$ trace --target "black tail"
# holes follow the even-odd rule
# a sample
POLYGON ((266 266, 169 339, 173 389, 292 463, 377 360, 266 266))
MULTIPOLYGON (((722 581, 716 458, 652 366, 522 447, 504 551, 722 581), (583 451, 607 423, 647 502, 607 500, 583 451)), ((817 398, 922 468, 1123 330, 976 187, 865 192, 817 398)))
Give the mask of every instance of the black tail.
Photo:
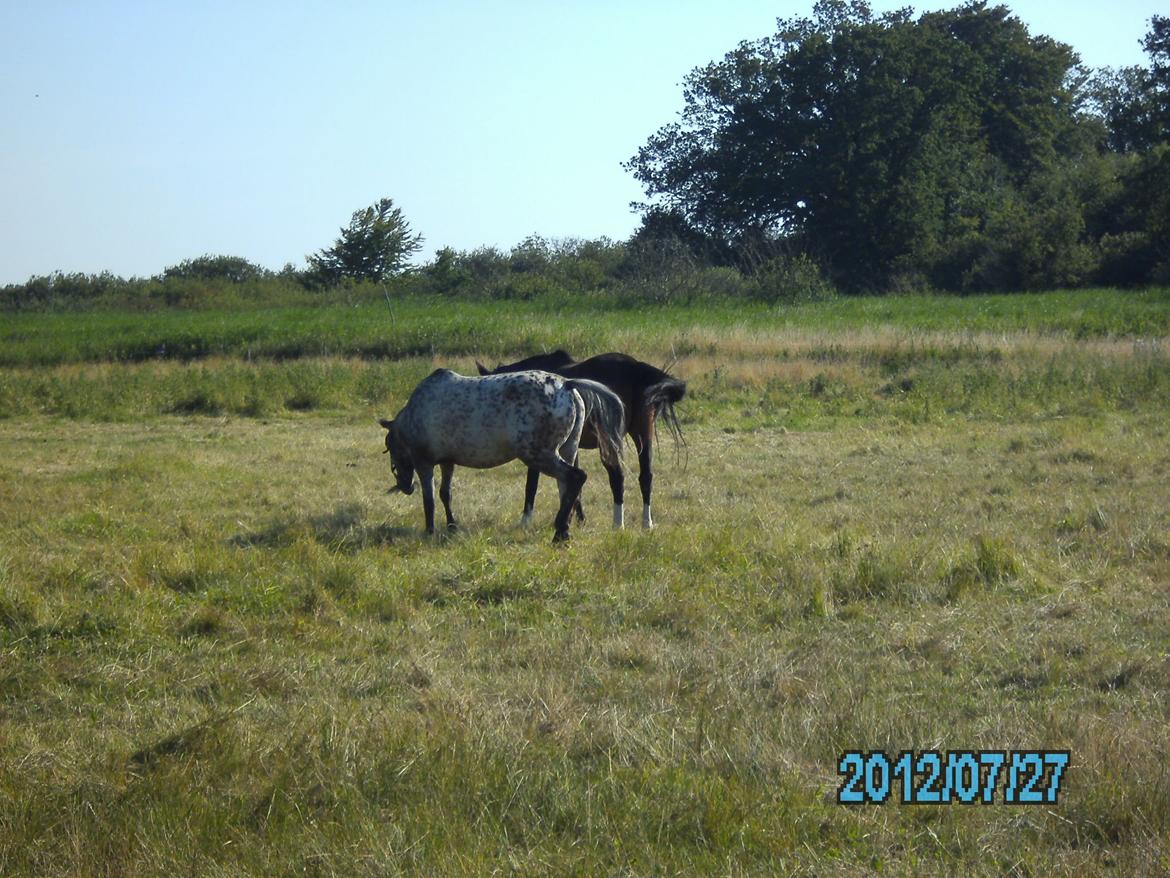
POLYGON ((655 413, 655 425, 662 421, 677 446, 685 447, 686 443, 674 408, 674 404, 682 400, 686 392, 686 382, 677 378, 668 377, 646 388, 643 395, 644 405, 655 413))

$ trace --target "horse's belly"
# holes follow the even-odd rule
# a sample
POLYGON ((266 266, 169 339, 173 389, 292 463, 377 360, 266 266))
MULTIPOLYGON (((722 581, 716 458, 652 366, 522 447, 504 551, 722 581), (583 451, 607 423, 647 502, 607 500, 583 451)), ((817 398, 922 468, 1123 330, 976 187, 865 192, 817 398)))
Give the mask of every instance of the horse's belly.
POLYGON ((450 459, 449 462, 459 465, 472 468, 492 468, 507 463, 516 457, 515 453, 499 454, 490 454, 478 453, 474 455, 464 455, 457 459, 450 459))
POLYGON ((474 468, 491 468, 509 462, 517 456, 511 442, 503 439, 481 435, 479 442, 455 444, 441 442, 437 443, 435 459, 437 463, 451 463, 456 465, 474 468))

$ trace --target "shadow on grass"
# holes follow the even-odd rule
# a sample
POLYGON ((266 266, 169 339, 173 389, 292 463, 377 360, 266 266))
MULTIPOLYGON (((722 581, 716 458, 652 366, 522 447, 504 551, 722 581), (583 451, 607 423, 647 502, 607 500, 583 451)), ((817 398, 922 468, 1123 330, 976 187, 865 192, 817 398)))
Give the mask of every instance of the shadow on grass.
POLYGON ((359 505, 349 504, 326 514, 278 520, 258 531, 238 534, 229 539, 229 544, 238 548, 262 547, 267 548, 286 547, 306 537, 333 550, 355 552, 366 548, 390 545, 407 538, 418 536, 416 529, 392 525, 386 522, 365 522, 363 509, 359 505))

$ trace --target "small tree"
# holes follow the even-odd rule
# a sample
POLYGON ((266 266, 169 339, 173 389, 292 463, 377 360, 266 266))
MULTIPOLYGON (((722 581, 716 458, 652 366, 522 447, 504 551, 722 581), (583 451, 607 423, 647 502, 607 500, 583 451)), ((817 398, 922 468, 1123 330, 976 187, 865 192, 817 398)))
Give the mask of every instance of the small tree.
POLYGON ((308 257, 311 277, 326 284, 331 284, 347 278, 381 281, 404 270, 411 256, 421 249, 423 237, 413 233, 400 208, 394 207, 392 199, 383 197, 374 205, 354 212, 348 226, 340 229, 340 236, 333 246, 308 257))

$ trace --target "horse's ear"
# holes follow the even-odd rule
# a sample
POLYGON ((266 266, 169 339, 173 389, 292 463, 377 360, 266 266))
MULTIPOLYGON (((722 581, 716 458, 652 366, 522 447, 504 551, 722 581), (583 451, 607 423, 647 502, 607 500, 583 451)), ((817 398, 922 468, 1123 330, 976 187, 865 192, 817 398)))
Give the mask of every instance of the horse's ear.
POLYGON ((478 371, 481 376, 486 376, 492 374, 480 361, 476 360, 475 362, 478 371))
POLYGON ((378 423, 387 430, 387 434, 385 438, 385 444, 386 446, 382 453, 388 453, 391 449, 391 444, 393 433, 393 420, 379 419, 378 423))

